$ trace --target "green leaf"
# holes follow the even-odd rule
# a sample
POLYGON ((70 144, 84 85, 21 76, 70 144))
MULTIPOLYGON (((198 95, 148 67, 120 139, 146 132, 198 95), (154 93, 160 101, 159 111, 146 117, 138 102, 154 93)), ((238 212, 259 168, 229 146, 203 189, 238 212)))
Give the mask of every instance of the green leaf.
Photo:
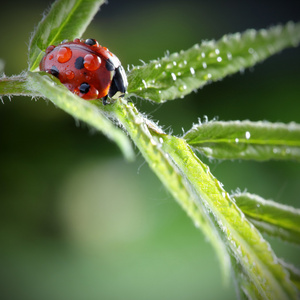
POLYGON ((236 275, 244 293, 254 296, 259 299, 296 299, 296 291, 294 285, 289 279, 284 269, 278 262, 268 243, 264 240, 257 229, 248 221, 227 192, 223 189, 222 185, 210 172, 208 167, 202 163, 183 139, 178 138, 167 135, 155 124, 149 121, 135 109, 132 103, 121 100, 107 108, 114 112, 128 132, 153 170, 179 203, 184 208, 195 223, 204 227, 204 232, 209 234, 216 233, 216 249, 226 257, 230 256, 232 261, 236 263, 236 275))
POLYGON ((237 205, 249 219, 257 228, 271 236, 279 237, 284 240, 290 242, 300 245, 300 210, 286 205, 280 204, 270 200, 266 200, 259 196, 253 194, 247 193, 239 193, 233 195, 237 205))
POLYGON ((178 168, 170 158, 167 153, 162 150, 161 145, 162 137, 164 134, 158 126, 144 117, 144 115, 140 114, 132 103, 127 103, 124 99, 120 99, 112 105, 107 105, 104 109, 115 115, 126 129, 134 142, 137 146, 150 167, 182 207, 192 219, 196 227, 201 229, 214 247, 220 261, 225 281, 227 281, 230 270, 230 259, 227 253, 223 242, 219 234, 205 210, 205 208, 201 203, 190 185, 186 180, 185 176, 178 168))
POLYGON ((271 249, 270 245, 264 240, 258 230, 249 222, 230 196, 223 188, 221 183, 210 173, 208 166, 202 163, 189 146, 184 140, 170 136, 163 136, 162 147, 174 161, 188 180, 206 208, 211 218, 215 220, 215 225, 218 227, 228 251, 236 262, 237 266, 235 268, 239 283, 243 285, 242 290, 247 295, 251 295, 251 299, 292 299, 297 299, 295 286, 291 282, 282 266, 277 262, 277 258, 271 249))
POLYGON ((43 72, 28 72, 28 88, 35 92, 39 93, 53 102, 57 106, 74 117, 85 122, 99 130, 116 143, 120 148, 127 159, 132 160, 134 156, 134 153, 128 138, 119 128, 114 125, 110 119, 108 114, 104 112, 93 103, 89 101, 84 100, 72 93, 53 76, 43 72))
POLYGON ((198 44, 186 51, 181 51, 150 62, 151 63, 141 66, 135 67, 129 72, 128 77, 129 86, 128 91, 129 95, 133 95, 158 102, 162 102, 182 97, 203 86, 210 82, 222 79, 226 76, 237 72, 251 66, 288 47, 297 46, 300 40, 300 23, 295 23, 290 22, 283 26, 279 25, 269 29, 255 30, 248 30, 242 34, 238 33, 230 35, 226 35, 218 41, 206 41, 199 45, 198 44))
POLYGON ((41 21, 31 38, 29 48, 29 70, 32 71, 37 68, 44 54, 45 49, 50 45, 59 43, 65 39, 70 39, 79 38, 84 32, 96 13, 97 13, 101 4, 105 3, 105 0, 58 0, 53 3, 50 10, 41 21))
POLYGON ((13 96, 18 95, 35 97, 38 96, 42 96, 38 93, 33 91, 27 87, 28 85, 26 81, 27 81, 27 76, 25 75, 21 75, 19 76, 14 76, 8 77, 4 76, 0 78, 0 96, 13 96))
POLYGON ((290 159, 300 161, 300 125, 293 123, 286 124, 280 123, 240 121, 216 122, 213 121, 195 126, 183 136, 188 144, 200 152, 209 157, 221 159, 250 159, 262 161, 271 159, 284 160, 290 159))

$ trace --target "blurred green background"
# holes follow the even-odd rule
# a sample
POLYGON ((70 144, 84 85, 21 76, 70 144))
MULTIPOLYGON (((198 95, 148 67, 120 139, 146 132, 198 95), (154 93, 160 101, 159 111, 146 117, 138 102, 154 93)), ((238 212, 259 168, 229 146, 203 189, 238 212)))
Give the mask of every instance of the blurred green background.
MULTIPOLYGON (((227 286, 223 284, 217 259, 211 246, 178 206, 139 155, 134 163, 126 163, 115 145, 100 134, 56 108, 48 101, 19 97, 14 97, 11 101, 6 97, 0 108, 0 299, 88 300, 105 299, 235 299, 233 283, 227 286)), ((158 1, 110 0, 109 5, 104 5, 83 37, 96 39, 117 55, 125 66, 163 56, 166 50, 173 52, 188 48, 204 39, 218 39, 224 34, 283 23, 289 20, 299 21, 299 1, 198 1, 188 0, 158 1)), ((139 109, 149 114, 169 131, 177 135, 205 116, 210 120, 216 116, 221 120, 262 120, 288 122, 293 121, 300 122, 299 49, 288 49, 249 70, 208 86, 180 100, 158 105, 133 99, 139 109)), ((299 207, 299 193, 300 175, 299 164, 292 162, 230 162, 208 161, 203 158, 228 192, 239 188, 287 204, 299 207)), ((28 0, 1 3, 0 18, 1 38, 0 57, 5 60, 6 75, 16 74, 27 68, 27 47, 30 33, 52 1, 28 0)), ((300 267, 299 248, 269 238, 278 256, 300 267)))

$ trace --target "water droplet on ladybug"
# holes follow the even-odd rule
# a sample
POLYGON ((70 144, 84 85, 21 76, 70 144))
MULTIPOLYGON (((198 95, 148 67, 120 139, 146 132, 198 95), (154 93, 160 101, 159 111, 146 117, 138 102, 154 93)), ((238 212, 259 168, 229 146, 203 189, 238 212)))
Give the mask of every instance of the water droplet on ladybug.
POLYGON ((69 70, 68 69, 65 73, 67 78, 70 80, 71 80, 75 77, 75 73, 73 71, 69 70))
POLYGON ((99 97, 99 92, 93 85, 86 83, 82 83, 81 85, 77 87, 74 91, 75 94, 82 98, 86 100, 91 100, 98 99, 99 97))
POLYGON ((84 43, 90 46, 97 46, 95 47, 99 46, 98 42, 94 39, 86 39, 84 43))
POLYGON ((48 46, 45 52, 47 54, 48 54, 57 46, 51 45, 49 46, 48 46))
POLYGON ((100 68, 101 62, 101 58, 98 56, 94 54, 88 54, 84 56, 84 65, 85 69, 86 69, 90 71, 95 71, 100 68))
POLYGON ((72 56, 72 52, 70 48, 66 47, 61 47, 58 52, 57 54, 57 58, 58 62, 63 63, 64 63, 70 60, 72 56))

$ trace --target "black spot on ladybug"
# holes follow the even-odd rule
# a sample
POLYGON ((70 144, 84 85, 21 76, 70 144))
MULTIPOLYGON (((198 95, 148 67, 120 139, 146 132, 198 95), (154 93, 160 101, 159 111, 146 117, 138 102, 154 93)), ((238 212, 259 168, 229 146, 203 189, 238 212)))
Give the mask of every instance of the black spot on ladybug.
POLYGON ((84 68, 84 57, 81 57, 81 56, 77 58, 75 62, 75 68, 79 70, 83 68, 84 68))
POLYGON ((90 46, 92 46, 96 44, 96 40, 94 39, 87 39, 85 40, 85 44, 86 44, 90 46))
POLYGON ((59 73, 59 72, 58 68, 54 65, 53 65, 50 70, 50 73, 56 77, 58 77, 59 73))
POLYGON ((116 68, 115 67, 113 63, 109 58, 106 62, 106 68, 108 71, 112 71, 116 68))
POLYGON ((79 91, 83 94, 89 93, 88 92, 90 88, 90 85, 87 83, 82 83, 79 88, 79 91))

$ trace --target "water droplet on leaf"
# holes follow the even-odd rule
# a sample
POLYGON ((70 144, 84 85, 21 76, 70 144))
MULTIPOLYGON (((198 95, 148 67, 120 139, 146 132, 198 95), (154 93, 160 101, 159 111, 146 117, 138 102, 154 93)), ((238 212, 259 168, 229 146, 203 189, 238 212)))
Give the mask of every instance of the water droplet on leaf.
POLYGON ((172 78, 175 82, 177 78, 175 74, 173 73, 171 73, 172 78))

